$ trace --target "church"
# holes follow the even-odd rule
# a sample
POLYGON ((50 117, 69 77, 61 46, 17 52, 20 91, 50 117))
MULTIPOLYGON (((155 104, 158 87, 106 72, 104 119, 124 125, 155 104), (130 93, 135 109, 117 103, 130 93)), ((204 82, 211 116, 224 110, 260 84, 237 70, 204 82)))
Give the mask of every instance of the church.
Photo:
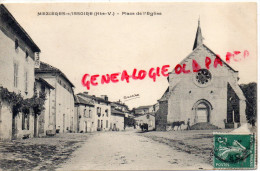
POLYGON ((213 128, 234 128, 238 127, 243 123, 247 123, 245 114, 246 104, 246 100, 244 95, 238 84, 239 77, 238 76, 238 72, 228 65, 226 62, 219 58, 221 64, 216 67, 214 66, 214 62, 218 56, 204 44, 199 20, 193 48, 193 51, 185 58, 179 64, 184 67, 186 72, 178 73, 175 68, 172 72, 169 72, 168 80, 169 84, 168 88, 159 100, 159 109, 156 114, 155 122, 157 131, 164 131, 171 126, 173 122, 179 122, 183 121, 186 125, 188 121, 191 128, 198 128, 202 129, 213 128), (196 65, 200 66, 199 70, 194 71, 194 60, 196 65), (208 61, 213 61, 208 65, 204 65, 208 61))

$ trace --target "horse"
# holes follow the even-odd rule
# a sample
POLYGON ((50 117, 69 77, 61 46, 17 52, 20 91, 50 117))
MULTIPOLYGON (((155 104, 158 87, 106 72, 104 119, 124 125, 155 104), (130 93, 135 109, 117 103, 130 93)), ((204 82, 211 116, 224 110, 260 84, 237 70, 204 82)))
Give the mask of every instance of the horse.
POLYGON ((181 131, 181 126, 182 124, 185 125, 185 122, 183 121, 175 121, 177 122, 173 122, 172 124, 172 128, 174 131, 174 127, 177 126, 177 130, 180 128, 181 131))

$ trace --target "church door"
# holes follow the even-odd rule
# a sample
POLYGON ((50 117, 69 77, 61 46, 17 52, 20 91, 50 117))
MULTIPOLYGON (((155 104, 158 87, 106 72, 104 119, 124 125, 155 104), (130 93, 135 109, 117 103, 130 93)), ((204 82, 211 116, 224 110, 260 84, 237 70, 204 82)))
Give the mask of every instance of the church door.
POLYGON ((202 102, 203 103, 198 104, 197 108, 196 109, 196 122, 198 123, 205 122, 209 122, 209 106, 206 104, 202 102))

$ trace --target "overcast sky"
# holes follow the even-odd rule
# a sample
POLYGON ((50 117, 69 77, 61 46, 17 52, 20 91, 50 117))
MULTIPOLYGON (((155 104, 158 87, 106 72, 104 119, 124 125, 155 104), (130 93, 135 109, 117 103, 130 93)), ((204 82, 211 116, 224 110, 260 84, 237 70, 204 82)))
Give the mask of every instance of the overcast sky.
MULTIPOLYGON (((110 74, 126 70, 130 75, 134 68, 148 70, 152 67, 161 67, 164 65, 170 65, 170 70, 191 52, 194 41, 198 23, 198 18, 200 17, 202 33, 206 45, 217 54, 218 54, 224 59, 227 52, 237 50, 241 51, 248 50, 251 56, 240 62, 231 62, 230 66, 239 71, 240 83, 248 83, 257 80, 257 54, 256 3, 138 3, 108 4, 104 3, 96 4, 91 3, 75 4, 70 3, 64 4, 61 3, 57 4, 6 4, 7 8, 40 48, 41 50, 41 61, 46 62, 60 69, 71 81, 75 86, 75 93, 87 91, 81 84, 82 76, 86 73, 91 75, 98 74, 110 74), (111 12, 120 13, 114 16, 38 16, 38 12, 111 12), (133 16, 121 15, 124 12, 158 12, 163 15, 149 16, 145 15, 139 16, 135 15, 133 16)), ((106 84, 90 88, 89 94, 100 95, 105 94, 109 96, 109 100, 123 100, 123 96, 129 96, 133 94, 139 94, 140 98, 125 102, 131 107, 136 107, 142 105, 146 105, 155 104, 165 91, 168 85, 166 77, 160 77, 154 82, 148 76, 143 80, 130 80, 130 83, 123 82, 106 84)))

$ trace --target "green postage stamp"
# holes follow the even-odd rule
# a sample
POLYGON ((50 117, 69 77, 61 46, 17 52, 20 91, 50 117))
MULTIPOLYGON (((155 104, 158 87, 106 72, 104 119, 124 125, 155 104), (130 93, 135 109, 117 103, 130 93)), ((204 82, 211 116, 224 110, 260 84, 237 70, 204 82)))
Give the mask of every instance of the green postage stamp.
POLYGON ((214 136, 214 155, 213 164, 214 168, 219 169, 254 169, 256 160, 255 155, 255 135, 253 134, 233 134, 215 133, 214 136))

